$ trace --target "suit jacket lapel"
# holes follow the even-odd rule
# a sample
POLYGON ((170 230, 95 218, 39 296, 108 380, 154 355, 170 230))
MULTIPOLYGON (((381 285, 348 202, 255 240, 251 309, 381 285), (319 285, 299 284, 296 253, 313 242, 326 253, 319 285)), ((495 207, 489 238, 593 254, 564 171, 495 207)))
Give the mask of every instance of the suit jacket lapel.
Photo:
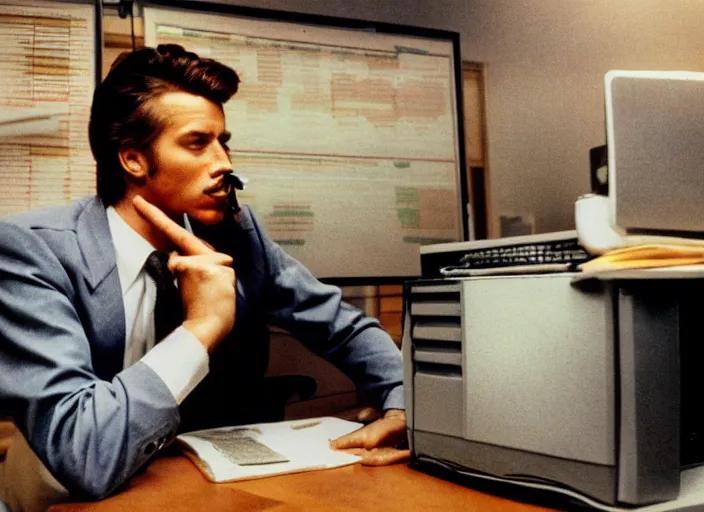
POLYGON ((101 200, 96 195, 86 206, 79 216, 76 225, 77 240, 84 259, 85 270, 86 294, 82 298, 85 305, 85 316, 83 322, 91 344, 93 364, 96 373, 100 378, 108 380, 122 370, 126 335, 124 307, 116 264, 115 253, 105 209, 101 200))

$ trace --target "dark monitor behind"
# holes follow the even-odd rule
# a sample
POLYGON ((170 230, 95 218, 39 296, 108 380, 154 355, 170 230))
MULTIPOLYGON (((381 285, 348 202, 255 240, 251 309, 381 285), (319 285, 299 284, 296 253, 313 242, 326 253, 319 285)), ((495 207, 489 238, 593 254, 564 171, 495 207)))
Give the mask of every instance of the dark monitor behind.
POLYGON ((451 32, 197 2, 149 2, 144 10, 146 44, 177 43, 203 56, 213 57, 238 70, 242 88, 225 106, 228 128, 232 132, 231 155, 235 172, 249 180, 240 202, 251 205, 273 239, 308 267, 316 277, 341 284, 394 282, 420 275, 419 246, 426 244, 467 240, 466 183, 461 106, 461 65, 458 34, 451 32))

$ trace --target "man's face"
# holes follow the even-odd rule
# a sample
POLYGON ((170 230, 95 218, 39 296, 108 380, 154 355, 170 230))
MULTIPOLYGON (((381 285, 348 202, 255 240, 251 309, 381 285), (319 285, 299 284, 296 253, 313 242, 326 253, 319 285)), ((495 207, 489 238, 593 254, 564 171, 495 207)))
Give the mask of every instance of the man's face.
POLYGON ((227 203, 227 196, 224 184, 224 175, 232 170, 226 143, 230 136, 225 127, 225 117, 220 106, 200 96, 182 92, 168 92, 155 99, 149 106, 163 123, 163 130, 152 144, 149 153, 144 156, 150 168, 144 183, 138 192, 176 221, 180 221, 184 212, 204 224, 211 225, 222 221, 227 203))

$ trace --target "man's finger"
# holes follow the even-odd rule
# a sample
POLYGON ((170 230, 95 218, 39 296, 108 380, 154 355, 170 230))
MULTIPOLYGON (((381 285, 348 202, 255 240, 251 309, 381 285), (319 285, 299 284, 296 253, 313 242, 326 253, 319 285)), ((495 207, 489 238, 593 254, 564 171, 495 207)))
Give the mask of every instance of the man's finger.
POLYGON ((361 464, 369 466, 383 466, 403 462, 410 459, 411 454, 409 449, 405 449, 401 450, 387 447, 370 450, 362 455, 361 464))
POLYGON ((172 220, 158 208, 138 195, 133 198, 133 204, 138 212, 161 231, 186 255, 200 255, 211 254, 214 252, 209 247, 194 235, 176 223, 172 220))
POLYGON ((186 256, 181 256, 175 252, 170 255, 168 263, 169 270, 173 273, 178 273, 193 268, 197 266, 212 265, 230 266, 234 260, 229 255, 221 253, 214 253, 210 255, 186 256))
POLYGON ((368 450, 367 450, 363 448, 350 448, 346 449, 342 449, 336 450, 342 453, 346 453, 352 455, 360 456, 361 457, 368 453, 368 450))
POLYGON ((332 441, 330 445, 332 449, 341 449, 359 447, 370 449, 383 445, 397 445, 405 439, 406 435, 405 422, 399 421, 393 418, 383 418, 332 441))
MULTIPOLYGON (((338 450, 363 447, 367 447, 368 440, 367 429, 368 425, 350 433, 330 441, 330 448, 338 450)), ((372 445, 368 447, 373 447, 373 443, 372 445)))
POLYGON ((338 450, 343 453, 354 455, 361 457, 360 464, 368 466, 383 466, 403 462, 410 459, 411 453, 409 449, 398 449, 390 447, 383 447, 374 449, 354 448, 350 448, 338 450))

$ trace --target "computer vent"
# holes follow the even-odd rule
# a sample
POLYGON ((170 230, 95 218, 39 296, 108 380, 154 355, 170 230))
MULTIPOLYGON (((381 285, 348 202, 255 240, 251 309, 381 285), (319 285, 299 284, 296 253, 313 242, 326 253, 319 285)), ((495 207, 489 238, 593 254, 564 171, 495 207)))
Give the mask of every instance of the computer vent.
POLYGON ((464 402, 462 304, 459 281, 432 281, 427 284, 410 284, 406 290, 406 317, 409 321, 404 342, 407 351, 410 345, 412 364, 406 378, 412 399, 410 419, 415 433, 421 431, 463 438, 465 425, 464 402))
POLYGON ((415 371, 421 373, 448 376, 462 376, 462 336, 460 286, 454 283, 450 284, 424 286, 420 285, 411 287, 410 304, 411 336, 415 371))

